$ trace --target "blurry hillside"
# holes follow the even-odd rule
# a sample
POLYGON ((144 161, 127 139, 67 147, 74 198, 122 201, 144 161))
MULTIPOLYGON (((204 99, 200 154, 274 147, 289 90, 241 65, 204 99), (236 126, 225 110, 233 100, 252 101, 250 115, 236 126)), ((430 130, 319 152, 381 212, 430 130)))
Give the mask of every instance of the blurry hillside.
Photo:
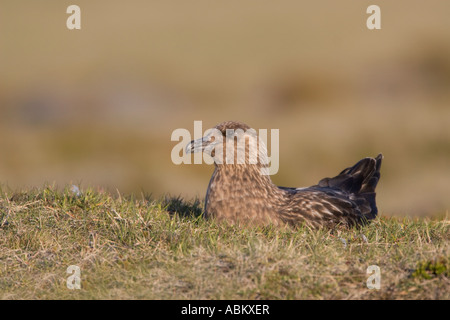
POLYGON ((373 1, 271 1, 137 1, 50 1, 3 0, 0 4, 0 182, 13 188, 35 186, 48 182, 62 186, 69 183, 118 189, 122 192, 148 192, 156 196, 166 193, 203 197, 213 168, 206 165, 173 165, 170 158, 170 151, 176 143, 170 141, 171 132, 178 127, 193 130, 193 120, 204 120, 204 130, 224 120, 241 120, 256 128, 280 128, 280 171, 272 179, 279 185, 304 186, 313 184, 325 176, 331 176, 365 156, 385 155, 378 197, 380 212, 387 214, 441 214, 450 209, 450 1, 375 1, 382 9, 382 30, 371 31, 366 28, 366 9, 373 1), (75 3, 82 8, 82 31, 69 31, 66 27, 66 7, 75 3))

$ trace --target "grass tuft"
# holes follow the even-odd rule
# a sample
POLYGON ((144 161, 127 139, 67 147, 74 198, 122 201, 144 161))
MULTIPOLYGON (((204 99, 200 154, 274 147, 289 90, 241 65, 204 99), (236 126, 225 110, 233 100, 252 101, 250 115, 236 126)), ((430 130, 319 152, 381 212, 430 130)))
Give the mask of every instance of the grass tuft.
POLYGON ((0 298, 5 299, 301 299, 450 299, 449 250, 449 222, 447 217, 433 220, 388 218, 382 216, 369 225, 358 229, 312 230, 304 225, 297 229, 257 228, 243 228, 206 221, 202 216, 203 205, 199 199, 187 201, 179 197, 165 197, 153 200, 150 196, 126 196, 88 189, 75 192, 73 188, 58 189, 52 185, 43 188, 13 192, 4 188, 0 190, 0 298), (66 283, 69 276, 66 271, 70 265, 77 265, 81 271, 81 290, 68 290, 66 283), (371 265, 380 266, 381 286, 379 290, 367 288, 367 268, 371 265))

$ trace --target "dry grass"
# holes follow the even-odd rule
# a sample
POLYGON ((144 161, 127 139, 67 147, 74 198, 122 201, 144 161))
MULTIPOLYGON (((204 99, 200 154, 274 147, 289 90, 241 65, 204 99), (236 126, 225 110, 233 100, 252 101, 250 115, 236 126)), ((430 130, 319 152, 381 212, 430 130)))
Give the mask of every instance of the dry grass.
POLYGON ((0 298, 7 299, 284 299, 450 299, 450 271, 449 217, 433 220, 412 220, 381 217, 370 225, 359 230, 312 230, 302 227, 296 230, 241 228, 215 224, 201 218, 201 203, 196 201, 187 202, 177 197, 153 200, 146 196, 136 197, 113 196, 101 191, 85 190, 78 196, 69 190, 59 191, 52 186, 39 189, 14 192, 4 188, 0 196, 0 298), (81 290, 69 290, 66 286, 66 269, 70 264, 81 267, 81 290), (366 270, 369 265, 378 265, 381 270, 381 290, 369 290, 366 286, 366 270))

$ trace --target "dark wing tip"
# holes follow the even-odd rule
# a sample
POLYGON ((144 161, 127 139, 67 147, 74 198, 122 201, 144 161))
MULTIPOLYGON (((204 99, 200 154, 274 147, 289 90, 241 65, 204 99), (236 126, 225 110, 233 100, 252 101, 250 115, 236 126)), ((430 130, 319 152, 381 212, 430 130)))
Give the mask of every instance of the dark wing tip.
POLYGON ((383 154, 380 153, 375 159, 376 161, 376 171, 379 171, 381 166, 382 161, 384 158, 383 154))

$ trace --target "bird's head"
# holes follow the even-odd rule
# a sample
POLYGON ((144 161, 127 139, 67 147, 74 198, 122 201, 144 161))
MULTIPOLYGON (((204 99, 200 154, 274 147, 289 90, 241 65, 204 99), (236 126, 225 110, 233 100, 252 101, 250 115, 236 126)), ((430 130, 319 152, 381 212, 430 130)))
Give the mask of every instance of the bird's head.
POLYGON ((205 136, 200 139, 194 140, 189 143, 186 148, 186 153, 205 152, 213 158, 216 165, 239 165, 248 164, 246 165, 269 164, 262 161, 267 161, 267 152, 265 144, 259 139, 256 131, 244 123, 236 121, 228 121, 220 123, 206 132, 205 136))

